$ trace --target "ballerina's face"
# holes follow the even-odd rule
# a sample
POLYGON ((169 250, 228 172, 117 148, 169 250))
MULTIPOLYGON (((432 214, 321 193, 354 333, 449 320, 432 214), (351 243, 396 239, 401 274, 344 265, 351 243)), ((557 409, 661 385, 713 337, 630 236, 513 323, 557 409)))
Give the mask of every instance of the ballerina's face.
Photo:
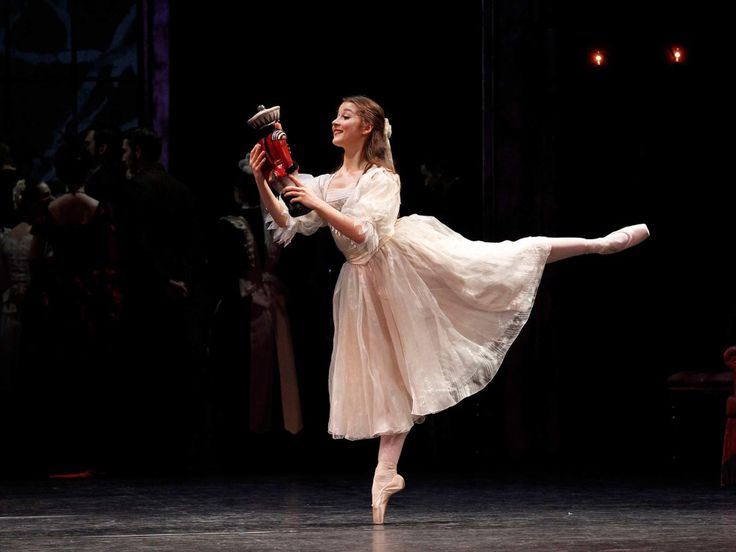
POLYGON ((336 119, 332 121, 333 144, 343 148, 354 146, 361 146, 371 131, 371 126, 365 123, 358 115, 358 111, 355 105, 351 102, 345 102, 340 105, 336 119))

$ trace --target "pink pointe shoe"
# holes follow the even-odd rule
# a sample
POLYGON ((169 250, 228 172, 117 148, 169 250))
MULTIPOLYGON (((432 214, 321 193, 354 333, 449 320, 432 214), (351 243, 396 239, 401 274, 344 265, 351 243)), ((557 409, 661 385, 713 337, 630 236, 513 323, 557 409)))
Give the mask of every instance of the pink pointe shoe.
POLYGON ((603 240, 603 247, 599 254, 611 254, 619 252, 634 246, 640 243, 649 237, 650 233, 646 224, 638 224, 619 229, 606 236, 603 240))
POLYGON ((395 474, 389 483, 384 486, 377 492, 373 491, 372 502, 373 524, 379 525, 383 524, 386 510, 390 497, 394 494, 405 488, 405 483, 404 479, 400 474, 395 474))

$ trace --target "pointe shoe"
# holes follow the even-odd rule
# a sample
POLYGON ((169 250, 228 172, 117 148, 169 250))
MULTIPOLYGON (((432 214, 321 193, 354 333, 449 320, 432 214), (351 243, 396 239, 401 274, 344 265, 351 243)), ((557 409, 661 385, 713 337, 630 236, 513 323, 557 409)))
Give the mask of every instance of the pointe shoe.
POLYGON ((374 494, 372 504, 373 524, 383 524, 386 510, 390 497, 394 494, 405 488, 405 480, 401 475, 396 474, 389 483, 382 487, 377 494, 374 494))
POLYGON ((649 237, 650 233, 646 224, 638 224, 619 229, 611 233, 603 239, 603 247, 599 254, 610 254, 619 252, 634 246, 640 243, 649 237))

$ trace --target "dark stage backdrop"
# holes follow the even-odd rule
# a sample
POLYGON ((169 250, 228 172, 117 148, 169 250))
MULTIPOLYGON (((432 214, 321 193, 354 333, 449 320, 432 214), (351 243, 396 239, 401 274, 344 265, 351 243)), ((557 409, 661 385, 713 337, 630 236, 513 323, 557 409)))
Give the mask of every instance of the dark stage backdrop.
MULTIPOLYGON (((665 377, 682 369, 719 370, 722 350, 736 339, 734 286, 728 270, 734 235, 732 219, 733 191, 726 165, 732 149, 733 91, 724 75, 730 63, 722 5, 716 2, 463 2, 437 7, 381 1, 367 3, 169 3, 169 166, 172 173, 196 189, 206 229, 231 208, 232 186, 255 190, 237 166, 254 141, 246 122, 260 104, 280 106, 293 153, 305 172, 320 174, 334 169, 340 157, 330 141, 330 123, 343 95, 368 94, 384 106, 393 126, 392 148, 402 180, 403 213, 432 214, 471 239, 515 239, 529 235, 601 235, 625 225, 646 221, 653 235, 643 246, 616 256, 577 258, 547 267, 535 311, 495 380, 480 394, 416 427, 406 446, 406 468, 490 469, 520 466, 656 471, 669 466, 672 445, 665 377), (667 55, 674 44, 684 47, 685 63, 675 66, 667 55), (607 54, 605 66, 593 67, 588 57, 595 48, 607 54)), ((86 2, 69 2, 73 24, 40 2, 34 12, 18 1, 3 12, 0 77, 2 135, 49 152, 73 113, 79 127, 104 116, 122 128, 150 120, 160 106, 150 106, 152 83, 141 68, 156 40, 144 41, 143 24, 167 2, 119 2, 103 11, 86 2), (124 32, 126 17, 135 17, 137 31, 124 32)), ((234 432, 231 466, 283 469, 370 469, 376 444, 335 442, 327 434, 327 373, 331 348, 331 293, 342 261, 327 232, 296 240, 284 252, 279 271, 288 287, 306 429, 296 438, 275 429, 266 436, 234 432)), ((717 473, 719 416, 705 421, 714 435, 703 452, 703 473, 717 473)))

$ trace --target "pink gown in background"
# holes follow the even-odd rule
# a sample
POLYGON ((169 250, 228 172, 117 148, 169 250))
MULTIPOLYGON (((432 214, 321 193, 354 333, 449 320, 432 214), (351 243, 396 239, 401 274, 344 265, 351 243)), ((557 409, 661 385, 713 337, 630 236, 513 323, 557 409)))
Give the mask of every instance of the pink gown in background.
MULTIPOLYGON (((360 224, 367 239, 359 244, 330 227, 334 240, 346 259, 335 287, 333 309, 335 331, 329 376, 330 414, 328 430, 335 438, 360 439, 405 432, 425 416, 445 409, 484 388, 497 372, 507 352, 528 319, 550 249, 548 238, 532 237, 497 243, 468 240, 432 217, 415 215, 399 218, 400 176, 383 168, 372 167, 351 188, 330 190, 331 174, 304 180, 318 196, 360 224)), ((287 227, 279 228, 270 217, 266 218, 277 242, 287 245, 296 233, 311 234, 327 224, 314 212, 297 218, 289 218, 287 227)))

